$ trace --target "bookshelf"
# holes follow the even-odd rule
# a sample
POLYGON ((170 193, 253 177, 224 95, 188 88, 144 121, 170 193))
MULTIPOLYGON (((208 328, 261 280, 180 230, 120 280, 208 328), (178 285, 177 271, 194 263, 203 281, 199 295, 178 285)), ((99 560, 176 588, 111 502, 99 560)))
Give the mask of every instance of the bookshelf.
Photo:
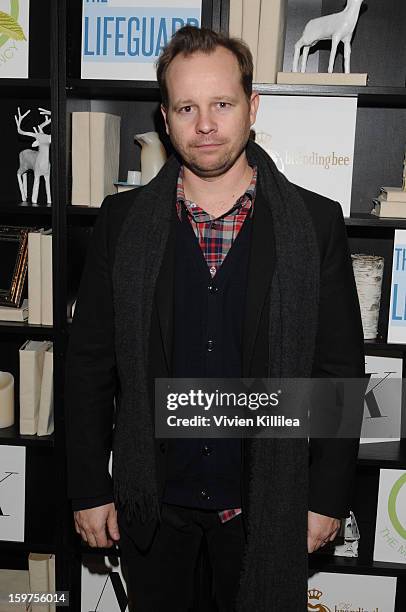
MULTIPOLYGON (((64 372, 66 348, 69 334, 68 304, 78 285, 89 239, 99 209, 70 206, 70 112, 78 110, 100 110, 122 115, 122 148, 120 156, 120 180, 128 167, 138 168, 140 151, 131 139, 133 133, 164 129, 159 119, 159 91, 156 82, 80 80, 81 1, 77 0, 43 0, 41 8, 32 0, 30 23, 30 79, 0 79, 0 125, 6 141, 14 144, 1 169, 0 223, 53 228, 53 286, 54 326, 41 326, 18 323, 0 322, 0 369, 14 372, 18 388, 18 349, 27 338, 50 340, 54 342, 54 378, 55 432, 51 437, 19 436, 17 425, 0 431, 0 443, 26 447, 31 461, 26 474, 26 537, 23 543, 0 541, 0 567, 25 567, 28 552, 56 552, 56 589, 70 591, 72 612, 80 611, 81 554, 101 553, 81 544, 74 531, 72 513, 66 495, 64 420, 64 372), (15 174, 16 157, 23 141, 17 138, 13 116, 19 104, 24 109, 39 106, 52 108, 51 183, 53 205, 45 206, 44 189, 41 185, 38 206, 21 203, 15 174)), ((398 184, 404 144, 406 140, 406 89, 404 85, 406 55, 403 51, 406 28, 406 11, 403 0, 391 0, 385 3, 386 13, 378 3, 368 3, 368 12, 360 23, 352 55, 353 71, 368 71, 372 77, 368 87, 341 87, 255 84, 255 89, 262 95, 317 96, 357 96, 358 109, 352 207, 346 222, 351 251, 385 255, 385 270, 377 341, 364 343, 367 354, 406 356, 406 345, 387 343, 388 294, 394 233, 395 228, 406 229, 406 220, 389 219, 381 220, 370 215, 371 200, 380 184, 398 184), (368 59, 362 51, 362 45, 368 44, 368 59), (398 53, 389 53, 394 47, 403 49, 398 53), (376 25, 383 36, 374 34, 376 25), (396 25, 391 32, 388 21, 396 25)), ((310 565, 323 571, 398 576, 396 612, 403 610, 406 604, 406 566, 372 561, 379 468, 406 469, 406 439, 399 442, 361 445, 357 473, 358 489, 355 510, 361 529, 360 555, 358 559, 335 558, 312 555, 310 565)), ((218 30, 228 30, 228 0, 203 0, 203 22, 218 30)), ((337 1, 323 0, 323 11, 330 12, 337 8, 337 1)), ((328 49, 320 50, 320 67, 326 60, 328 49)), ((403 405, 403 434, 406 438, 406 413, 403 405)))

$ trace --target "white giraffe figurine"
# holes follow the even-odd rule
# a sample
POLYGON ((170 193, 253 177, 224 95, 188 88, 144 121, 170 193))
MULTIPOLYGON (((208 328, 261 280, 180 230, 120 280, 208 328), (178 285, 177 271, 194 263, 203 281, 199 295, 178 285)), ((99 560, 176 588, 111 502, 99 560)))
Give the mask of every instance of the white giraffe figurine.
POLYGON ((20 107, 18 107, 18 117, 14 116, 19 134, 29 136, 35 139, 31 147, 39 146, 39 151, 33 151, 27 148, 19 153, 19 167, 17 173, 17 178, 23 203, 27 201, 27 172, 31 169, 34 173, 34 181, 31 200, 32 204, 37 204, 40 177, 44 176, 47 199, 47 203, 51 205, 49 148, 51 141, 51 135, 43 133, 43 128, 51 123, 50 115, 51 111, 45 109, 39 108, 40 114, 45 116, 45 121, 36 128, 34 127, 32 132, 26 132, 21 129, 21 121, 30 113, 30 109, 23 115, 21 115, 20 107))
POLYGON ((311 47, 321 40, 331 39, 332 43, 328 69, 328 73, 332 73, 338 45, 342 41, 344 45, 344 70, 346 74, 350 74, 351 38, 358 20, 360 10, 363 0, 347 0, 347 5, 343 11, 313 19, 308 22, 305 27, 301 37, 295 45, 295 50, 293 64, 293 72, 298 72, 298 66, 301 49, 303 48, 301 67, 301 72, 304 73, 306 69, 308 54, 311 47))

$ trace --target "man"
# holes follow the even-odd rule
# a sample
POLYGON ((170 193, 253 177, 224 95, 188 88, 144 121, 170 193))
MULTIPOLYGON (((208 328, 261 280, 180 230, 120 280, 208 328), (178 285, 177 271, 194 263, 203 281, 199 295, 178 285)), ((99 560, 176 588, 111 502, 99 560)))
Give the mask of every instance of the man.
POLYGON ((192 606, 194 570, 202 539, 206 539, 213 575, 213 592, 219 611, 269 612, 284 609, 293 612, 307 608, 307 555, 335 537, 341 517, 347 516, 359 440, 310 440, 310 459, 307 439, 215 440, 161 440, 154 437, 153 379, 163 377, 362 377, 364 373, 363 338, 358 302, 340 204, 290 184, 260 147, 248 139, 260 99, 252 90, 252 57, 246 45, 208 30, 185 27, 178 31, 161 55, 157 71, 166 128, 176 152, 149 186, 105 199, 96 223, 83 275, 72 328, 67 363, 67 431, 69 494, 73 501, 76 530, 91 547, 110 546, 118 540, 128 567, 128 589, 136 611, 189 610, 192 606), (108 458, 113 447, 113 480, 108 474, 108 458))

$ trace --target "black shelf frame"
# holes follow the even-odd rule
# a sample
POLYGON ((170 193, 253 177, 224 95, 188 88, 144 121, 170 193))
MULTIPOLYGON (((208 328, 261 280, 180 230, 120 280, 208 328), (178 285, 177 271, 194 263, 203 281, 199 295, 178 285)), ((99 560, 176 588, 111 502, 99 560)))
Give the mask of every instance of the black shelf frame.
POLYGON ((31 447, 42 447, 40 448, 48 447, 52 448, 54 445, 54 434, 42 436, 19 434, 17 423, 9 427, 0 429, 0 445, 7 445, 31 447))
MULTIPOLYGON (((23 543, 0 541, 0 557, 9 552, 25 555, 31 550, 56 553, 56 589, 71 591, 71 610, 80 610, 80 560, 82 554, 120 554, 119 549, 95 549, 82 544, 73 529, 72 512, 66 496, 64 398, 64 373, 66 348, 70 325, 67 315, 67 288, 68 268, 67 245, 69 224, 88 226, 96 219, 100 208, 68 205, 68 176, 66 172, 69 147, 67 140, 66 114, 68 102, 90 99, 159 102, 160 98, 157 81, 114 81, 68 78, 69 66, 67 31, 68 0, 50 1, 51 19, 51 78, 15 79, 0 79, 0 97, 8 99, 50 98, 52 113, 52 206, 15 202, 0 202, 0 219, 3 224, 11 217, 53 226, 54 296, 54 326, 46 326, 0 321, 0 342, 7 337, 48 339, 54 341, 55 431, 52 436, 20 436, 17 426, 0 430, 0 444, 24 445, 32 452, 47 452, 59 470, 54 493, 59 505, 53 523, 55 542, 38 542, 37 538, 23 543)), ((285 95, 357 97, 359 107, 390 109, 395 108, 406 108, 406 87, 291 85, 274 85, 255 83, 253 89, 264 95, 285 95)), ((311 555, 310 566, 324 571, 396 576, 403 580, 406 574, 406 565, 378 562, 362 557, 356 559, 311 555)), ((357 467, 364 474, 370 469, 389 468, 406 469, 406 440, 373 444, 361 444, 357 467)), ((353 212, 345 221, 348 230, 367 233, 370 229, 389 231, 397 228, 406 230, 406 219, 380 219, 369 214, 353 212)), ((228 0, 212 0, 212 25, 216 30, 228 31, 228 0)), ((406 344, 393 344, 380 339, 373 342, 367 340, 364 347, 384 354, 395 352, 406 353, 406 344)))
POLYGON ((15 78, 4 78, 0 80, 0 98, 24 98, 48 97, 51 93, 51 79, 43 78, 31 78, 27 79, 15 78))

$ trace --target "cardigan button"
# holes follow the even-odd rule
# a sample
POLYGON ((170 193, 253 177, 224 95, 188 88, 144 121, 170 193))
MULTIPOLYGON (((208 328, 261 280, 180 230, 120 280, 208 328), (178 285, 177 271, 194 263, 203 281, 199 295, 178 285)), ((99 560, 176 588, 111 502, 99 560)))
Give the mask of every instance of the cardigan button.
POLYGON ((212 451, 211 446, 210 448, 207 444, 204 444, 203 448, 202 446, 202 454, 206 456, 208 456, 210 455, 212 451))
POLYGON ((212 352, 214 349, 214 340, 211 340, 211 339, 207 341, 207 346, 206 344, 207 350, 208 352, 212 352))
POLYGON ((208 287, 209 292, 213 294, 217 293, 218 291, 218 287, 212 284, 211 283, 208 287))
POLYGON ((200 495, 201 499, 208 500, 206 501, 210 500, 210 496, 206 490, 204 488, 202 491, 201 489, 200 495))
POLYGON ((164 442, 161 442, 159 446, 160 451, 164 454, 166 451, 166 446, 164 442))

